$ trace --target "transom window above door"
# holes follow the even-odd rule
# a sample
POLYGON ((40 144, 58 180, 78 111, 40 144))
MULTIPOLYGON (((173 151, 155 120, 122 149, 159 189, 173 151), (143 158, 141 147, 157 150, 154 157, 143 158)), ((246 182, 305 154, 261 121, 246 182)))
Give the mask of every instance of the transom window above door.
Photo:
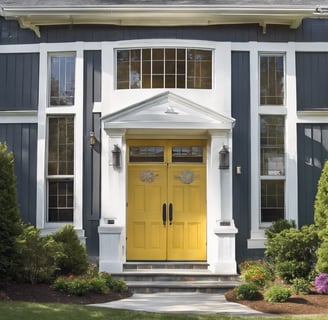
POLYGON ((146 140, 129 140, 129 163, 143 163, 147 162, 156 163, 205 163, 206 141, 204 140, 146 140))
POLYGON ((116 51, 116 89, 134 89, 157 88, 165 88, 212 89, 212 50, 184 48, 143 48, 141 49, 122 49, 116 51))

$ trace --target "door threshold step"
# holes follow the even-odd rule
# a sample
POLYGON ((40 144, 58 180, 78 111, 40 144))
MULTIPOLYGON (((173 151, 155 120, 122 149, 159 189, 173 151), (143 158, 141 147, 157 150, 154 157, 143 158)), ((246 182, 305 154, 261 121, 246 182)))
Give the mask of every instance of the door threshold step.
POLYGON ((209 264, 205 262, 128 262, 123 265, 123 270, 127 270, 136 269, 136 270, 143 269, 181 269, 194 270, 192 269, 199 270, 208 270, 208 268, 209 264))

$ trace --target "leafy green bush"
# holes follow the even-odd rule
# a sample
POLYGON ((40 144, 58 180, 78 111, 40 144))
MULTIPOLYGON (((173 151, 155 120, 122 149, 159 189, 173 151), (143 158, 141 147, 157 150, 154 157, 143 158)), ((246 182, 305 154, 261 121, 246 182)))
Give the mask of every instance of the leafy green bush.
POLYGON ((115 279, 108 273, 106 272, 101 272, 99 276, 106 281, 106 284, 110 290, 111 291, 113 291, 121 293, 128 291, 128 288, 126 284, 123 280, 115 279))
POLYGON ((292 287, 291 287, 293 292, 297 295, 302 294, 309 294, 310 292, 310 285, 309 281, 303 278, 296 278, 292 280, 292 287))
POLYGON ((327 224, 328 218, 328 167, 328 161, 326 161, 321 174, 318 184, 317 192, 314 207, 314 216, 315 224, 318 229, 319 238, 323 240, 328 238, 328 228, 327 224))
POLYGON ((89 280, 85 278, 81 278, 69 277, 63 277, 63 276, 57 278, 54 283, 53 286, 54 289, 62 292, 66 292, 73 295, 81 296, 85 294, 90 291, 90 289, 89 280))
POLYGON ((318 273, 328 273, 328 240, 323 240, 320 245, 320 246, 317 250, 317 261, 316 266, 315 268, 318 273))
POLYGON ((14 157, 12 152, 7 152, 7 145, 0 143, 0 282, 3 282, 15 277, 19 261, 17 237, 22 233, 22 223, 16 198, 16 178, 14 172, 14 157))
POLYGON ((241 273, 241 278, 245 281, 249 283, 252 283, 259 287, 264 287, 266 283, 267 283, 272 280, 273 280, 273 276, 272 271, 268 263, 265 262, 261 260, 256 260, 258 261, 246 261, 240 264, 239 266, 241 273))
POLYGON ((295 278, 308 278, 314 269, 316 261, 316 252, 319 242, 317 231, 314 225, 309 226, 303 226, 300 230, 295 228, 284 229, 276 234, 272 234, 267 239, 265 255, 269 261, 274 266, 274 270, 277 276, 290 283, 295 278))
POLYGON ((281 285, 275 285, 271 287, 264 293, 264 297, 265 301, 272 302, 286 302, 291 295, 291 293, 290 289, 285 287, 281 285))
POLYGON ((31 225, 26 225, 21 236, 19 237, 20 243, 20 254, 22 261, 22 270, 20 274, 23 280, 27 280, 33 283, 50 280, 58 268, 57 262, 63 255, 63 250, 62 245, 54 241, 53 237, 49 235, 41 237, 40 230, 31 225))
POLYGON ((82 274, 86 272, 88 267, 88 261, 86 249, 81 243, 72 225, 66 225, 53 235, 56 242, 62 244, 63 248, 64 255, 60 259, 58 263, 60 270, 61 274, 73 274, 77 275, 82 274))
POLYGON ((259 289, 254 283, 244 283, 234 288, 234 292, 236 296, 238 299, 247 300, 253 300, 259 298, 260 294, 259 289))
POLYGON ((99 273, 97 267, 91 266, 86 274, 77 276, 72 275, 66 276, 61 276, 57 278, 54 282, 53 287, 54 289, 62 292, 66 292, 70 294, 77 295, 81 296, 89 292, 104 294, 108 293, 109 291, 113 291, 122 293, 127 291, 128 287, 124 281, 120 280, 113 279, 111 275, 105 272, 103 273, 99 273))
POLYGON ((271 239, 282 231, 284 230, 288 230, 292 228, 296 228, 296 225, 294 220, 289 221, 285 219, 280 219, 272 223, 272 225, 265 231, 266 237, 267 239, 271 239))

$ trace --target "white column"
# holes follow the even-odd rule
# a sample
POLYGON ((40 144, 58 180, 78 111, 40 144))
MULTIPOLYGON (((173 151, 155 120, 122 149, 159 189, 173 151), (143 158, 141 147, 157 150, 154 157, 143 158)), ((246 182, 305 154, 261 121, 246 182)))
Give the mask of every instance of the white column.
POLYGON ((102 196, 101 200, 102 210, 102 215, 99 228, 98 227, 100 248, 99 257, 99 265, 100 271, 115 272, 121 272, 123 269, 123 264, 125 260, 125 234, 126 192, 126 174, 125 151, 125 130, 107 130, 107 136, 104 132, 102 147, 102 196), (113 165, 113 152, 115 144, 121 149, 121 164, 119 168, 113 165))
POLYGON ((210 131, 211 139, 209 151, 208 172, 208 204, 207 208, 208 212, 208 261, 210 265, 210 269, 214 272, 222 274, 237 274, 237 266, 235 256, 235 234, 238 232, 234 225, 232 210, 232 158, 231 154, 232 146, 232 142, 231 131, 223 130, 210 131), (230 164, 229 169, 219 169, 219 152, 223 145, 228 146, 230 154, 230 164))

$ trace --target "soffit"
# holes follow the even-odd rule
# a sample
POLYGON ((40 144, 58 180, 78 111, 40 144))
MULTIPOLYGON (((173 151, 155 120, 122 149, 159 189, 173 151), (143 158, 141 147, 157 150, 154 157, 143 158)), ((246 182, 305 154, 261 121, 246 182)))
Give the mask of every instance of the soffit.
POLYGON ((248 24, 253 23, 262 25, 264 32, 267 24, 287 25, 296 29, 304 18, 316 16, 323 13, 319 9, 328 4, 327 0, 317 2, 296 0, 292 1, 255 0, 251 1, 224 1, 216 0, 199 2, 194 0, 176 1, 169 0, 163 1, 112 1, 104 0, 88 1, 84 0, 70 1, 59 0, 55 1, 19 0, 0 0, 1 15, 8 19, 14 19, 18 20, 22 28, 30 28, 40 37, 40 26, 75 24, 109 24, 127 26, 197 26, 227 24, 248 24))

